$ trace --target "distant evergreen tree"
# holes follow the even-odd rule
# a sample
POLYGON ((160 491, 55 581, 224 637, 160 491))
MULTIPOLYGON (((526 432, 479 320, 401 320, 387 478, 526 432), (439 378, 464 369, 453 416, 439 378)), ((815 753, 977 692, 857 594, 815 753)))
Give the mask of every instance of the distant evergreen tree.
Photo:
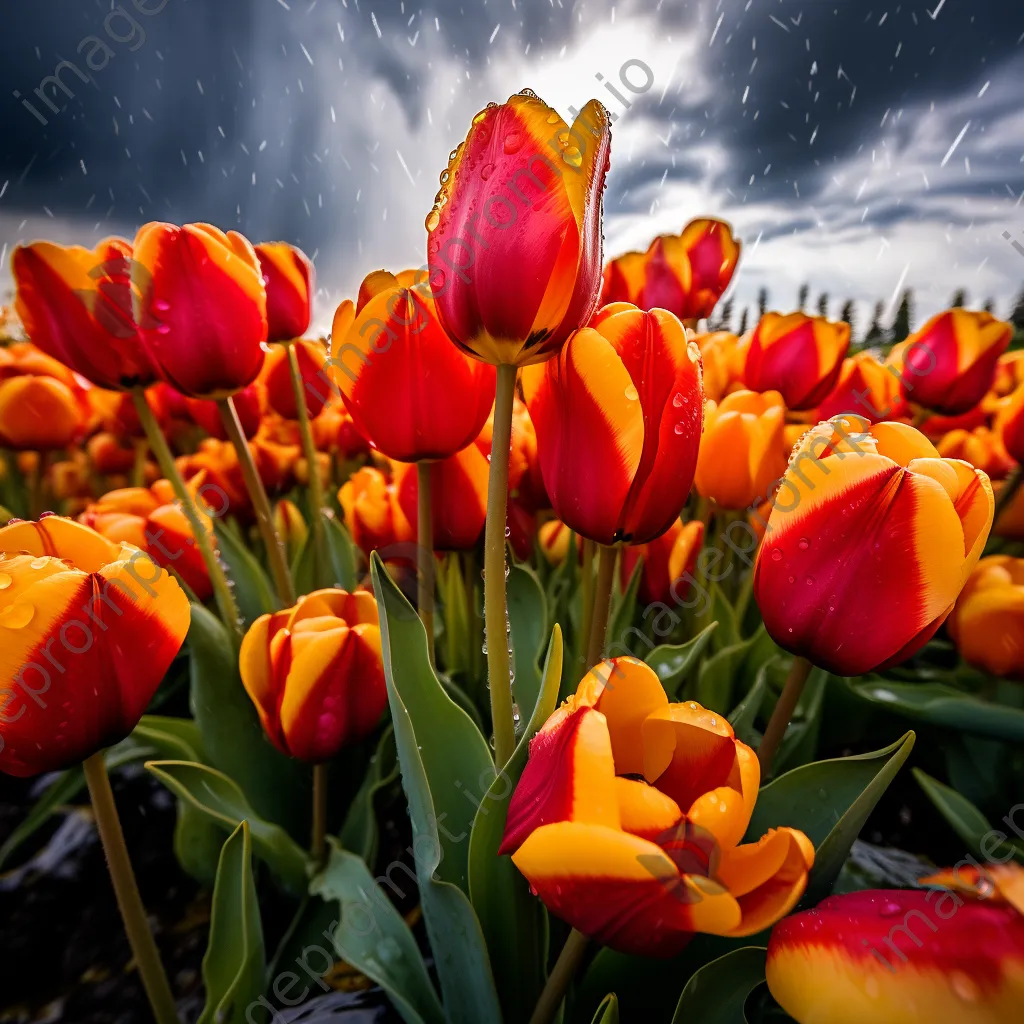
POLYGON ((850 325, 851 329, 851 339, 855 334, 855 325, 854 321, 855 307, 853 300, 846 300, 842 307, 840 314, 840 320, 850 325))
POLYGON ((798 309, 802 311, 805 310, 807 304, 809 293, 809 285, 805 283, 800 286, 798 294, 798 309))
POLYGON ((731 330, 734 302, 733 297, 725 299, 720 308, 720 313, 715 325, 717 330, 727 331, 731 330))
POLYGON ((995 302, 993 298, 989 298, 985 300, 983 306, 983 310, 988 313, 993 314, 995 306, 995 302))
POLYGON ((911 290, 907 289, 903 294, 900 304, 896 312, 890 331, 890 339, 894 344, 902 341, 908 337, 912 330, 913 302, 911 290))
POLYGON ((768 293, 767 288, 763 287, 759 289, 757 300, 759 318, 762 318, 766 313, 768 305, 768 293))
POLYGON ((966 307, 967 303, 966 291, 962 288, 958 288, 954 293, 950 302, 950 308, 966 307))
POLYGON ((881 319, 884 309, 884 302, 878 301, 874 308, 873 317, 865 338, 865 344, 876 344, 885 339, 885 332, 881 325, 881 319))
POLYGON ((746 333, 748 329, 749 308, 745 306, 742 311, 738 330, 738 334, 742 335, 746 333))
POLYGON ((1024 331, 1024 288, 1022 288, 1016 299, 1015 304, 1009 318, 1018 331, 1024 331))

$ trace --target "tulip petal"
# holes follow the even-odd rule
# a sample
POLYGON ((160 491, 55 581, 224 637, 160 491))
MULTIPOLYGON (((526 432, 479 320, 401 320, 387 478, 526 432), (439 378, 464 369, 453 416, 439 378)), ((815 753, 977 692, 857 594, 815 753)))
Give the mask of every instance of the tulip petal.
POLYGON ((13 552, 23 552, 39 556, 53 556, 70 562, 87 573, 95 572, 118 557, 119 547, 103 537, 93 529, 61 516, 46 516, 37 522, 21 521, 0 529, 0 551, 13 552))
POLYGON ((682 815, 678 804, 655 788, 641 781, 616 776, 614 782, 622 830, 640 837, 654 840, 678 823, 682 815))

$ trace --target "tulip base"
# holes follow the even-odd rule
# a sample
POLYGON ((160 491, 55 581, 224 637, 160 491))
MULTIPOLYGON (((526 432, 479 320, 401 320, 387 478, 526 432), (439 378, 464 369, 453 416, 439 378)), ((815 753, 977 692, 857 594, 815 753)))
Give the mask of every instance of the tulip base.
POLYGON ((600 544, 598 550, 598 568, 593 600, 593 615, 590 629, 586 663, 584 670, 588 670, 602 660, 605 648, 614 574, 618 551, 615 546, 600 544))
POLYGON ((103 756, 102 750, 84 761, 83 770, 92 802, 98 831, 105 854, 112 883, 131 949, 144 987, 157 1024, 179 1024, 175 1001, 150 929, 126 846, 103 756))
POLYGON ((593 613, 594 581, 594 562, 595 542, 585 537, 582 541, 581 595, 581 626, 579 642, 577 648, 577 655, 581 670, 585 673, 587 667, 584 663, 588 657, 590 635, 593 613))
POLYGON ((530 1020, 530 1024, 549 1024, 553 1021, 562 1002, 569 984, 579 968, 587 948, 589 939, 576 929, 572 929, 539 998, 530 1020))
POLYGON ((774 759, 813 666, 807 659, 795 655, 781 694, 770 719, 758 749, 758 756, 762 780, 768 776, 774 759))
POLYGON ((434 604, 435 572, 433 540, 431 468, 429 462, 421 461, 417 463, 418 504, 417 509, 417 609, 425 630, 430 664, 435 667, 434 618, 434 604))

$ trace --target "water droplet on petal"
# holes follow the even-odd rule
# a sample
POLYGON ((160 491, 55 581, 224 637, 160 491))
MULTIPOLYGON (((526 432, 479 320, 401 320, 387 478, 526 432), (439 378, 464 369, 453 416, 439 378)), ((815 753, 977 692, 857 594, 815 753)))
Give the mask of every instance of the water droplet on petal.
MULTIPOLYGON (((171 309, 170 304, 166 299, 155 299, 152 304, 153 309, 158 312, 165 312, 171 309)), ((267 281, 266 276, 263 280, 267 281)))
POLYGON ((157 333, 164 335, 170 333, 171 327, 167 324, 161 322, 156 328, 157 333))
POLYGON ((676 435, 682 435, 686 429, 684 424, 679 423, 674 426, 674 431, 676 435))
POLYGON ((901 905, 894 901, 890 901, 884 904, 880 912, 881 916, 887 918, 895 916, 901 913, 903 909, 901 905))
POLYGON ((576 169, 582 165, 582 155, 580 151, 577 147, 573 146, 565 149, 562 154, 562 160, 576 169))
POLYGON ((778 547, 772 550, 771 556, 772 560, 777 562, 782 560, 783 555, 781 550, 778 547))
POLYGON ((491 176, 496 166, 492 163, 485 163, 480 170, 480 177, 482 180, 486 180, 491 176))
POLYGON ((437 209, 432 209, 425 220, 425 226, 428 232, 432 232, 438 227, 440 218, 439 213, 437 209))
POLYGON ((805 582, 808 586, 812 586, 815 581, 813 576, 809 575, 805 577, 805 582))
POLYGON ((512 154, 518 151, 521 147, 523 142, 522 133, 517 130, 513 130, 506 135, 503 142, 503 149, 506 154, 512 154))
POLYGON ((798 542, 798 547, 801 551, 805 551, 810 547, 810 542, 808 538, 802 537, 798 542))
POLYGON ((36 558, 35 558, 29 563, 31 568, 37 570, 46 567, 49 562, 49 556, 41 556, 36 558))
POLYGON ((694 341, 689 341, 687 344, 687 354, 692 362, 698 362, 701 354, 699 345, 694 341))
POLYGON ((9 574, 4 573, 0 573, 0 590, 6 589, 11 586, 13 579, 9 574))
POLYGON ((634 385, 631 384, 625 388, 625 396, 627 400, 632 401, 638 400, 638 391, 634 385))
POLYGON ((560 122, 561 118, 559 114, 553 111, 547 116, 547 123, 552 124, 556 124, 560 122))
POLYGON ((18 629, 27 625, 32 619, 35 613, 35 608, 29 603, 23 601, 7 605, 0 613, 0 626, 12 629, 18 629))

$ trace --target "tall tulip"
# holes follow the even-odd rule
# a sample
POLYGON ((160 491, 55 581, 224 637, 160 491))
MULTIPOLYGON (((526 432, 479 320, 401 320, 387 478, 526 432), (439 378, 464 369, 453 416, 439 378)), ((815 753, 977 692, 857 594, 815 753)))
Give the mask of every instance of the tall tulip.
POLYGON ((269 342, 288 341, 305 335, 312 318, 312 299, 315 288, 315 277, 312 263, 302 250, 283 242, 257 243, 254 248, 260 267, 266 292, 266 306, 269 342))
POLYGON ((440 322, 450 337, 469 354, 498 367, 485 543, 485 625, 489 636, 488 663, 496 762, 504 766, 514 747, 509 651, 506 644, 505 541, 510 437, 517 367, 545 361, 558 352, 572 332, 587 322, 597 304, 601 274, 602 198, 610 148, 610 119, 603 105, 592 99, 570 127, 529 89, 476 114, 465 142, 452 151, 433 207, 426 219, 430 283, 440 322))

